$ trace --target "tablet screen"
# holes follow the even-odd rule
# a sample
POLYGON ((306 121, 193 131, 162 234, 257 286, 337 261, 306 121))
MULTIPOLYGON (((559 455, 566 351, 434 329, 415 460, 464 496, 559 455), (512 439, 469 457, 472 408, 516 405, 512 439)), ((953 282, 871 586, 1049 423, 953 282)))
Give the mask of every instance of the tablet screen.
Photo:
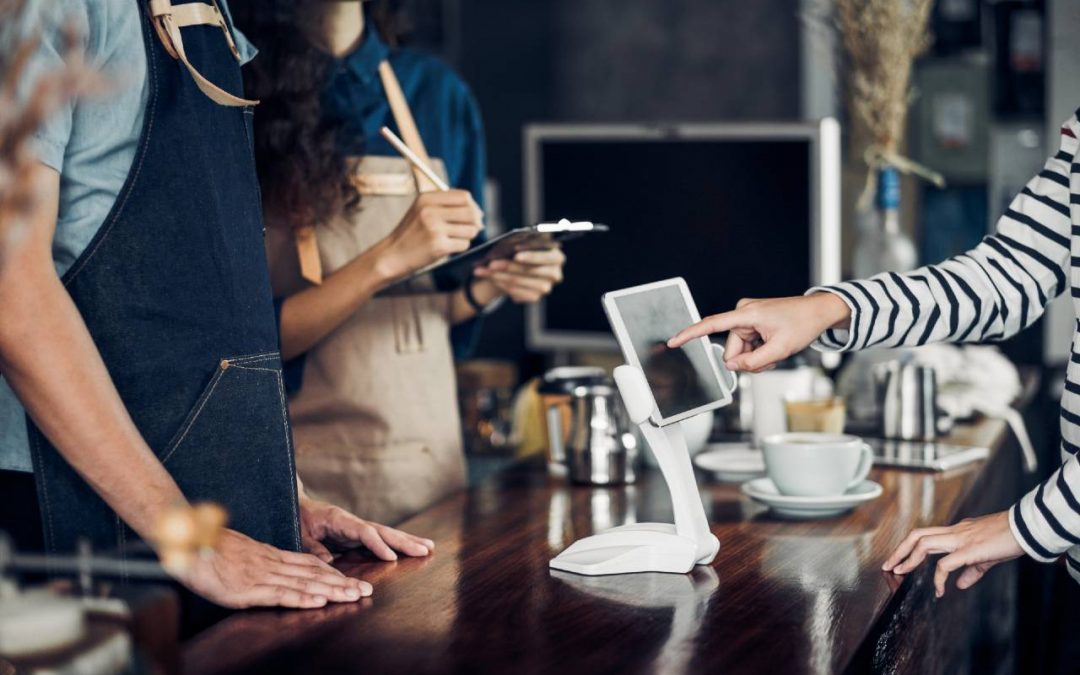
POLYGON ((679 286, 672 284, 629 294, 613 296, 613 300, 624 325, 631 345, 651 389, 661 416, 666 419, 697 409, 715 402, 728 402, 731 396, 721 383, 708 355, 709 343, 702 339, 695 339, 676 349, 669 349, 666 345, 667 340, 696 321, 679 286))

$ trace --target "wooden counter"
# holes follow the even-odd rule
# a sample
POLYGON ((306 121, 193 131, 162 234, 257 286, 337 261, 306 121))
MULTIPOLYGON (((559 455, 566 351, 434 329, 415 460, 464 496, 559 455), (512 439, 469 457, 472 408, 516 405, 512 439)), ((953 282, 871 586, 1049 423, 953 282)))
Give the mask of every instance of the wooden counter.
POLYGON ((975 589, 934 601, 929 566, 903 580, 879 571, 885 557, 912 527, 948 522, 1006 507, 1017 497, 1019 450, 1001 422, 986 421, 958 430, 954 438, 992 447, 991 459, 945 474, 875 470, 871 477, 884 485, 884 496, 843 517, 815 522, 782 522, 741 495, 737 486, 701 484, 702 495, 721 549, 715 562, 688 575, 645 574, 592 578, 549 572, 548 560, 577 538, 629 521, 671 521, 666 489, 658 474, 648 471, 634 487, 611 489, 572 487, 548 477, 538 463, 519 466, 406 522, 402 529, 435 539, 438 548, 432 558, 383 563, 352 555, 341 568, 374 584, 375 596, 358 604, 303 612, 269 611, 238 613, 188 642, 184 650, 184 671, 201 675, 224 672, 505 673, 688 673, 963 672, 1004 672, 1012 669, 1016 565, 998 565, 975 589))

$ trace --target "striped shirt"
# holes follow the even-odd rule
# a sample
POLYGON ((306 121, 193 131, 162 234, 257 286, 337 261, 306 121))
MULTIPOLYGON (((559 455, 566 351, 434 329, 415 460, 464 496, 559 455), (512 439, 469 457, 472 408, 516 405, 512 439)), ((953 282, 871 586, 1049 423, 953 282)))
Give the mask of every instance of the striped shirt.
MULTIPOLYGON (((811 289, 808 293, 826 291, 841 297, 852 311, 849 330, 827 330, 813 347, 827 351, 916 346, 938 341, 983 342, 1007 339, 1036 321, 1053 298, 1069 289, 1073 298, 1074 310, 1080 318, 1080 160, 1076 160, 1080 123, 1075 115, 1062 126, 1060 149, 1015 198, 997 224, 996 231, 973 249, 945 261, 902 274, 888 272, 866 279, 811 289)), ((1010 523, 1014 536, 1029 556, 1046 563, 1066 554, 1070 575, 1080 582, 1080 418, 1080 320, 1075 328, 1060 412, 1062 466, 1010 509, 1010 523)))

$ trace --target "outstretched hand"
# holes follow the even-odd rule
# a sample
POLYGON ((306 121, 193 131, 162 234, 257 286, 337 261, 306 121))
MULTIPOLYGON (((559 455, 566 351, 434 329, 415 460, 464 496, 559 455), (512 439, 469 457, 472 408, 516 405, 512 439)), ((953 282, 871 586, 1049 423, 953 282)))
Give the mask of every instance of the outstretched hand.
POLYGON ((844 301, 830 293, 816 293, 812 295, 769 299, 744 299, 739 301, 735 310, 707 317, 675 335, 668 343, 669 348, 676 348, 693 339, 716 333, 729 332, 725 348, 725 364, 728 370, 758 372, 768 369, 789 356, 806 348, 827 329, 845 327, 850 319, 850 310, 844 301))

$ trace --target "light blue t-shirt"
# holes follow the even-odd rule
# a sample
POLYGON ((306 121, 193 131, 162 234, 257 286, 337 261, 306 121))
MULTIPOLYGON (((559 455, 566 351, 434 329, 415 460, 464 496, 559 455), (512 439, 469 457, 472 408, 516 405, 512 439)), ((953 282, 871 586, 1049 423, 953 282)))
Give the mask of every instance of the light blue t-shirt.
MULTIPOLYGON (((106 95, 73 101, 55 112, 34 135, 34 150, 39 160, 60 173, 59 207, 52 254, 58 275, 63 275, 79 257, 104 222, 127 178, 141 133, 148 94, 147 65, 140 14, 141 4, 132 0, 30 0, 17 24, 6 27, 0 38, 0 48, 9 48, 14 37, 40 31, 41 42, 29 61, 19 87, 24 98, 39 77, 62 67, 66 48, 61 27, 73 26, 86 60, 106 75, 114 86, 106 95)), ((24 411, 5 381, 0 377, 0 469, 32 471, 24 411)), ((245 64, 256 52, 243 36, 234 30, 238 49, 245 64)), ((223 1, 219 4, 228 17, 227 4, 223 1)))

